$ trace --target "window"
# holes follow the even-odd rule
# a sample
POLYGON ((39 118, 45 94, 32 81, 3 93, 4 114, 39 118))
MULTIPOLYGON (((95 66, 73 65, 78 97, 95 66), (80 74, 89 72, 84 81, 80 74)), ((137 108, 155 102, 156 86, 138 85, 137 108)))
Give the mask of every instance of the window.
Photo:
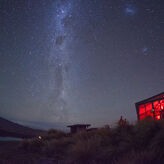
POLYGON ((155 109, 156 109, 159 103, 158 101, 154 101, 153 104, 155 109))
POLYGON ((161 108, 161 110, 164 110, 164 99, 162 100, 160 100, 161 108))
POLYGON ((152 109, 152 103, 147 103, 146 106, 146 112, 151 111, 152 111, 153 107, 152 109))
POLYGON ((145 105, 140 105, 139 108, 139 116, 140 120, 144 119, 146 116, 145 109, 145 105))
POLYGON ((147 116, 144 114, 139 116, 141 121, 143 119, 147 116))
POLYGON ((145 112, 145 105, 140 105, 139 108, 139 115, 146 113, 145 112))
POLYGON ((160 118, 160 115, 157 115, 155 116, 156 120, 160 120, 161 116, 160 118))
POLYGON ((147 103, 146 105, 145 103, 146 109, 146 116, 149 116, 153 118, 153 108, 152 103, 147 103))
POLYGON ((153 97, 153 99, 149 99, 141 102, 144 103, 139 105, 137 103, 137 105, 138 119, 141 120, 147 117, 151 117, 156 120, 160 120, 160 119, 164 118, 164 95, 163 97, 159 96, 155 96, 157 97, 153 97))

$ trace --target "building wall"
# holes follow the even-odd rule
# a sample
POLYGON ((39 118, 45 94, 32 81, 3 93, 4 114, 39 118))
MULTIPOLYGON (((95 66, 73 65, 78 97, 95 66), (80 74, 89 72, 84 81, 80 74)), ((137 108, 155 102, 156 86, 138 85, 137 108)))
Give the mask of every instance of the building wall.
POLYGON ((83 127, 71 127, 71 133, 76 133, 87 129, 85 128, 87 127, 83 126, 85 127, 81 126, 83 127))

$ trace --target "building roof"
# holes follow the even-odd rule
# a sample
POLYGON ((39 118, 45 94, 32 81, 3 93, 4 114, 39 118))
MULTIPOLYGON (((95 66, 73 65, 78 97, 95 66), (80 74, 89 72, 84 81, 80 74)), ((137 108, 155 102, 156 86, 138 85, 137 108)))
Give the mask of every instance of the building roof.
POLYGON ((76 124, 67 126, 68 127, 88 127, 92 125, 89 124, 76 124))
POLYGON ((147 99, 137 102, 136 105, 138 105, 150 102, 158 100, 164 99, 164 92, 163 92, 159 94, 151 97, 147 99))

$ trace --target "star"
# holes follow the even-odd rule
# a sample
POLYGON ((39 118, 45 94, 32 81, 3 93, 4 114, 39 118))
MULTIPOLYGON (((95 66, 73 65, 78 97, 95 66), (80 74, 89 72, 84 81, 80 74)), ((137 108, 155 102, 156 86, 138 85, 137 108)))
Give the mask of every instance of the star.
POLYGON ((127 7, 125 9, 125 13, 132 16, 136 14, 136 12, 135 8, 131 5, 127 5, 127 7))
POLYGON ((145 55, 147 53, 148 49, 146 46, 142 48, 142 51, 145 55))

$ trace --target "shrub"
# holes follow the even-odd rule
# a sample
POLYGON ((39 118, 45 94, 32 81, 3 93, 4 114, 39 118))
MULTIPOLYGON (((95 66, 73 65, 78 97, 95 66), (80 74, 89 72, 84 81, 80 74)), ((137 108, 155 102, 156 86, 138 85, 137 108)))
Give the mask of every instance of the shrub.
POLYGON ((57 130, 51 129, 47 132, 47 134, 43 136, 43 140, 50 140, 55 139, 59 139, 63 137, 66 137, 67 135, 65 132, 57 130))
POLYGON ((30 151, 36 153, 41 153, 43 145, 44 145, 44 142, 41 140, 37 138, 33 138, 35 139, 27 139, 22 141, 19 147, 24 150, 30 151))
POLYGON ((155 160, 155 154, 152 153, 154 152, 149 151, 145 151, 139 152, 133 151, 129 153, 125 156, 124 155, 122 159, 121 157, 118 161, 114 162, 114 164, 161 164, 159 163, 155 160))
POLYGON ((99 153, 101 149, 100 140, 100 138, 94 136, 94 137, 83 140, 84 139, 78 139, 71 148, 70 151, 69 155, 72 161, 80 163, 88 163, 92 161, 96 161, 96 160, 98 157, 99 153))
POLYGON ((158 121, 149 119, 146 119, 138 122, 134 125, 129 124, 128 122, 123 126, 117 125, 115 128, 111 129, 107 126, 93 131, 83 131, 73 135, 69 135, 61 131, 53 130, 54 129, 49 130, 47 134, 40 139, 30 139, 22 141, 21 146, 24 150, 40 153, 46 157, 51 157, 57 160, 63 160, 67 163, 71 162, 72 163, 99 164, 97 163, 125 164, 123 163, 130 164, 159 163, 164 161, 164 121, 162 120, 158 121))
POLYGON ((66 138, 56 139, 54 139, 47 141, 44 142, 44 145, 42 149, 43 154, 49 157, 54 157, 56 159, 64 159, 62 158, 66 157, 68 148, 73 143, 72 139, 67 137, 68 138, 64 137, 66 138))
POLYGON ((161 124, 162 123, 156 120, 150 119, 145 119, 141 121, 136 124, 134 128, 135 132, 134 139, 133 138, 134 144, 134 148, 137 150, 144 150, 149 147, 150 144, 152 140, 157 134, 161 129, 162 128, 161 124))
POLYGON ((156 154, 156 158, 157 160, 160 159, 164 161, 164 128, 162 129, 161 129, 153 139, 151 143, 150 142, 151 146, 150 144, 150 150, 153 150, 154 154, 156 154))

